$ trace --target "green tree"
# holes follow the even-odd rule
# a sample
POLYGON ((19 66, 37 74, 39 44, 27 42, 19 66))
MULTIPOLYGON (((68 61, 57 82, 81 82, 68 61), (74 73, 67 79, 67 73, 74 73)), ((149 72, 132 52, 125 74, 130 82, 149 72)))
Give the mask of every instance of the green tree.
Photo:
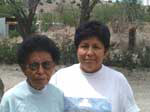
POLYGON ((134 50, 134 49, 136 45, 135 42, 136 44, 136 33, 137 25, 133 25, 135 24, 135 21, 140 20, 142 16, 141 1, 142 0, 124 0, 123 2, 125 14, 127 18, 127 19, 131 25, 132 24, 133 24, 132 27, 129 28, 128 44, 128 47, 130 51, 134 50))
POLYGON ((11 5, 5 4, 7 3, 3 0, 1 1, 0 2, 0 17, 8 17, 13 16, 11 12, 12 12, 12 10, 10 6, 11 5))
POLYGON ((0 5, 2 5, 6 2, 3 0, 2 0, 0 1, 0 5))
POLYGON ((38 5, 40 1, 41 0, 7 0, 5 4, 9 6, 8 7, 12 8, 11 9, 11 12, 8 14, 12 13, 10 14, 13 15, 16 19, 18 23, 17 28, 18 32, 19 32, 23 39, 24 40, 30 36, 28 35, 32 35, 30 34, 34 33, 33 26, 34 28, 35 18, 35 13, 38 5))
POLYGON ((141 17, 142 13, 141 0, 123 0, 122 3, 123 10, 125 14, 127 17, 128 21, 132 23, 133 22, 136 20, 141 18, 142 16, 141 17))
MULTIPOLYGON (((77 7, 80 11, 79 18, 79 23, 77 18, 75 21, 74 20, 76 26, 77 24, 76 25, 77 21, 79 24, 85 23, 83 22, 89 21, 90 18, 93 10, 96 5, 96 4, 101 2, 101 0, 80 0, 80 2, 75 1, 77 0, 73 0, 70 2, 72 9, 71 7, 73 14, 72 12, 73 16, 73 17, 77 17, 75 16, 78 15, 76 10, 75 12, 73 9, 77 8, 72 5, 76 5, 77 7)), ((66 7, 64 7, 64 5, 66 1, 64 0, 60 0, 59 4, 57 1, 57 5, 59 5, 60 13, 60 14, 64 15, 63 14, 64 9, 66 9, 66 7)))

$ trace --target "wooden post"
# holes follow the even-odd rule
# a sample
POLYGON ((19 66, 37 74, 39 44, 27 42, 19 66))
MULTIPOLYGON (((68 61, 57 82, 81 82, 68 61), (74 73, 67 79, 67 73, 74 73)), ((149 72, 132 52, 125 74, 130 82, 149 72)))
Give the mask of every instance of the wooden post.
POLYGON ((136 43, 136 27, 131 27, 129 30, 129 35, 128 48, 130 50, 134 50, 136 43))

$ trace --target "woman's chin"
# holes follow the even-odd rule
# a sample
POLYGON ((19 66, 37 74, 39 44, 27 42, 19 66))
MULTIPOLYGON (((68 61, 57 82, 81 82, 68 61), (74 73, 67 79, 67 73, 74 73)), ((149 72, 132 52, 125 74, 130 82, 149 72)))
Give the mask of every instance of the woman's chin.
POLYGON ((34 84, 33 85, 32 87, 35 89, 40 90, 44 88, 47 84, 47 82, 45 81, 38 81, 34 84))
POLYGON ((99 70, 99 68, 96 68, 89 65, 90 66, 82 67, 81 68, 84 72, 91 73, 95 72, 99 70))
POLYGON ((45 86, 46 85, 40 86, 42 85, 38 86, 34 86, 33 88, 38 90, 42 90, 45 86))

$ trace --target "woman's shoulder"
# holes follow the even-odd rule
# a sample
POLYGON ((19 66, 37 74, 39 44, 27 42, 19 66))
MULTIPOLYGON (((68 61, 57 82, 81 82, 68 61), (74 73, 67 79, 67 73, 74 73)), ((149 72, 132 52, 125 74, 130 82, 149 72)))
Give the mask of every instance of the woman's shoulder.
POLYGON ((79 69, 79 64, 74 64, 72 65, 67 67, 61 68, 56 72, 56 74, 59 73, 66 73, 75 71, 79 69))
POLYGON ((116 79, 125 80, 127 79, 125 77, 124 74, 119 71, 114 69, 114 68, 107 66, 103 65, 103 69, 105 69, 103 71, 108 75, 110 75, 108 76, 116 79))
POLYGON ((121 87, 125 87, 129 85, 128 81, 124 74, 118 71, 113 68, 105 66, 105 77, 108 81, 109 79, 109 83, 110 81, 111 83, 116 85, 117 86, 121 87))
POLYGON ((18 93, 22 91, 25 90, 25 86, 24 88, 25 84, 26 81, 23 81, 19 83, 13 87, 9 89, 4 93, 3 98, 4 99, 10 98, 16 96, 20 94, 18 93))
POLYGON ((73 65, 72 65, 68 67, 63 68, 59 69, 56 73, 55 72, 50 81, 50 83, 55 84, 59 82, 62 82, 62 84, 64 80, 65 81, 69 79, 71 79, 76 76, 73 74, 77 74, 77 72, 79 69, 79 64, 75 64, 73 65))
POLYGON ((62 93, 62 91, 54 85, 50 83, 48 83, 48 90, 53 91, 55 94, 55 92, 58 93, 62 93))
POLYGON ((54 85, 49 83, 48 86, 48 91, 52 93, 52 95, 59 97, 62 97, 63 96, 63 92, 58 88, 54 85))

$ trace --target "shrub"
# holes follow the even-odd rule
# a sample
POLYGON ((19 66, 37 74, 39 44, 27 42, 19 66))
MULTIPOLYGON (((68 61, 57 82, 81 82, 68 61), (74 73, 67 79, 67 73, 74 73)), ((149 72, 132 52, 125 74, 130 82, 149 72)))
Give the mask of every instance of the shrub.
POLYGON ((16 30, 10 30, 9 32, 9 36, 10 38, 17 37, 20 35, 18 31, 16 30))
MULTIPOLYGON (((110 49, 109 55, 108 56, 106 60, 104 60, 104 64, 111 66, 124 67, 125 67, 131 70, 134 68, 140 67, 145 68, 149 68, 150 66, 150 47, 147 46, 143 48, 136 49, 133 51, 124 51, 120 49, 110 49)), ((16 54, 16 50, 18 46, 19 45, 15 43, 11 43, 8 39, 6 39, 0 42, 0 63, 12 64, 17 62, 16 54)), ((62 42, 61 46, 59 46, 61 53, 60 60, 60 64, 65 65, 70 65, 78 62, 76 54, 76 50, 73 42, 71 39, 67 39, 62 42)))
POLYGON ((60 17, 60 19, 62 22, 63 23, 66 25, 73 26, 77 26, 78 22, 79 14, 79 9, 78 9, 74 7, 72 7, 66 6, 65 8, 64 6, 63 13, 60 17))
POLYGON ((52 24, 53 20, 52 13, 43 13, 41 16, 41 22, 42 22, 41 26, 41 30, 45 32, 48 31, 50 25, 52 24))
POLYGON ((150 66, 150 47, 147 47, 143 48, 136 49, 133 51, 123 51, 118 49, 116 50, 110 50, 110 53, 108 57, 104 62, 106 65, 112 66, 125 67, 131 70, 134 68, 140 67, 145 68, 149 68, 150 66))
POLYGON ((94 9, 92 13, 92 19, 99 20, 105 23, 112 21, 113 18, 118 16, 121 15, 120 7, 115 5, 109 5, 105 4, 107 5, 97 5, 94 9))
POLYGON ((73 26, 77 26, 79 22, 80 9, 76 6, 72 4, 66 3, 67 4, 63 3, 65 4, 58 4, 58 6, 56 10, 58 12, 60 20, 60 22, 66 25, 73 26))
POLYGON ((62 43, 62 45, 60 49, 61 50, 61 54, 60 59, 61 57, 60 61, 60 64, 69 65, 73 64, 78 62, 77 59, 76 51, 73 41, 68 39, 66 42, 62 43))
POLYGON ((148 22, 150 22, 150 15, 146 14, 148 15, 144 15, 143 20, 143 21, 148 22))
POLYGON ((140 64, 141 67, 145 67, 149 68, 150 66, 150 47, 146 47, 148 46, 144 47, 141 51, 140 53, 139 51, 140 64))
POLYGON ((46 2, 51 4, 52 2, 52 0, 47 0, 46 2))
POLYGON ((11 64, 16 63, 17 58, 16 60, 16 54, 17 44, 13 43, 12 45, 8 40, 2 40, 4 41, 0 42, 0 63, 1 63, 11 64))
POLYGON ((53 23, 56 23, 60 21, 58 14, 55 12, 51 13, 42 13, 40 18, 41 20, 41 29, 42 31, 47 32, 50 27, 51 25, 52 27, 53 23))

